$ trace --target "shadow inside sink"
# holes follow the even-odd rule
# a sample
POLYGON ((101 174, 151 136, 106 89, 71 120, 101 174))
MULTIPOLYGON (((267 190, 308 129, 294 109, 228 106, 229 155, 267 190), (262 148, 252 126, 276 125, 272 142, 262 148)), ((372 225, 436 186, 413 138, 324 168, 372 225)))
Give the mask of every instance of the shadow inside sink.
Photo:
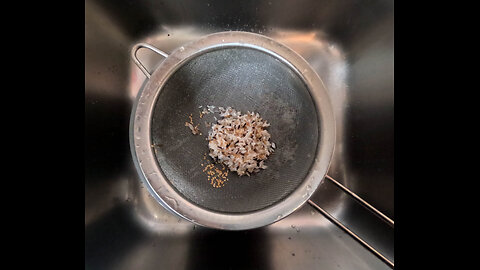
POLYGON ((100 218, 85 228, 85 269, 113 269, 119 258, 125 257, 134 247, 143 242, 149 234, 135 222, 131 217, 132 213, 130 209, 124 205, 120 204, 107 212, 100 218))
POLYGON ((204 269, 273 269, 270 264, 270 249, 268 245, 268 236, 265 229, 258 229, 243 231, 221 231, 201 228, 199 232, 192 236, 190 241, 191 245, 187 252, 188 263, 185 269, 196 269, 200 266, 204 269))

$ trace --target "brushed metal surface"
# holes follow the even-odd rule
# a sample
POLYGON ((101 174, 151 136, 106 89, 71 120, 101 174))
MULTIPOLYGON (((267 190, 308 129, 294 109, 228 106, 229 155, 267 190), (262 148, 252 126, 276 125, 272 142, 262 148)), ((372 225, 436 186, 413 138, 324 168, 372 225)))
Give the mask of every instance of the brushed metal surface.
MULTIPOLYGON (((328 174, 394 220, 393 184, 393 1, 315 1, 311 0, 291 1, 242 1, 234 2, 214 1, 102 1, 86 0, 85 5, 85 111, 86 118, 85 161, 85 260, 87 269, 196 269, 200 268, 255 269, 390 269, 387 265, 306 204, 291 216, 264 228, 242 232, 221 232, 197 227, 172 215, 155 202, 138 180, 128 149, 128 126, 131 107, 138 91, 145 81, 145 76, 130 60, 130 49, 135 43, 146 42, 158 47, 167 53, 187 42, 209 33, 228 30, 239 30, 260 33, 282 42, 305 58, 325 82, 335 110, 337 135, 334 157, 328 174)), ((325 180, 311 199, 346 225, 393 262, 393 229, 371 214, 331 183, 325 180)), ((138 56, 151 71, 163 58, 145 50, 138 50, 138 56)))

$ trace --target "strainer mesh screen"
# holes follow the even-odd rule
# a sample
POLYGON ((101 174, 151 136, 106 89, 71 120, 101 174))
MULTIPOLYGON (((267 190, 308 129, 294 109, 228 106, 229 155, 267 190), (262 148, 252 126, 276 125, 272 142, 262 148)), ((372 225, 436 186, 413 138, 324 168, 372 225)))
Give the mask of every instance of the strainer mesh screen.
POLYGON ((236 47, 219 49, 204 53, 188 61, 173 74, 161 90, 154 106, 151 128, 152 144, 160 169, 174 188, 187 199, 208 210, 231 213, 245 213, 265 208, 285 198, 304 180, 314 160, 319 134, 316 110, 307 88, 300 77, 286 65, 271 55, 251 48, 236 47), (232 107, 245 113, 249 111, 258 112, 262 118, 268 121, 271 125, 268 129, 271 135, 271 139, 276 145, 276 150, 265 162, 268 168, 250 176, 240 177, 230 171, 224 187, 216 188, 212 186, 201 164, 206 165, 213 162, 208 156, 208 128, 204 122, 214 122, 214 115, 219 119, 219 114, 208 114, 200 118, 198 113, 207 105, 232 107), (198 124, 202 135, 195 136, 185 124, 189 119, 191 113, 194 125, 198 124), (206 153, 209 161, 204 159, 206 153))

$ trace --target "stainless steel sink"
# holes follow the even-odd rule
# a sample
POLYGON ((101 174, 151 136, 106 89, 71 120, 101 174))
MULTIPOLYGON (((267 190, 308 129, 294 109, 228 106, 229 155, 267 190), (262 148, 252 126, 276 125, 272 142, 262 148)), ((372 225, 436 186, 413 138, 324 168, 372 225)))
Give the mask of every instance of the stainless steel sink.
MULTIPOLYGON (((388 265, 368 249, 307 204, 290 216, 264 228, 237 232, 221 231, 198 227, 171 214, 158 205, 139 181, 129 151, 128 129, 131 106, 146 78, 129 58, 130 47, 139 42, 146 42, 156 46, 168 53, 185 43, 203 35, 220 31, 237 30, 259 33, 273 38, 285 44, 305 58, 325 82, 334 106, 337 124, 337 141, 334 159, 328 174, 354 192, 389 217, 394 220, 393 189, 394 178, 393 155, 393 1, 317 1, 311 0, 289 1, 200 1, 145 1, 116 0, 100 1, 86 0, 85 5, 85 108, 86 117, 85 238, 85 260, 87 269, 391 269, 388 265)), ((389 260, 394 262, 393 229, 329 181, 324 181, 312 198, 315 203, 324 209, 389 260)), ((147 50, 139 50, 139 57, 152 71, 163 59, 147 50)))

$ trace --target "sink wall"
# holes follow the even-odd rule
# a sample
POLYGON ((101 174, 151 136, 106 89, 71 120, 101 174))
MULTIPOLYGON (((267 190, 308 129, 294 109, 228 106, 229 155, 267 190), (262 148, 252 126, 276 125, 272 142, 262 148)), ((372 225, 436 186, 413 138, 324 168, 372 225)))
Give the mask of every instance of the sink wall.
MULTIPOLYGON (((185 43, 206 34, 220 31, 237 30, 259 33, 273 38, 294 50, 307 60, 325 82, 334 106, 337 125, 337 138, 335 154, 328 174, 346 186, 388 216, 394 220, 394 199, 393 134, 394 130, 393 65, 393 1, 183 1, 102 1, 86 0, 85 5, 85 113, 86 117, 85 162, 85 203, 86 263, 88 269, 130 269, 134 268, 195 269, 200 265, 210 268, 247 268, 276 269, 309 268, 385 269, 389 267, 308 205, 283 220, 264 228, 242 232, 223 232, 199 227, 173 216, 156 203, 139 182, 131 159, 128 142, 128 126, 131 107, 135 97, 146 78, 130 60, 130 47, 137 42, 151 43, 168 53, 185 43), (232 246, 227 250, 220 250, 226 246, 232 246)), ((324 181, 311 199, 358 234, 393 262, 393 229, 374 216, 328 181, 324 181)), ((162 58, 141 49, 139 57, 151 71, 161 62, 162 58)))

